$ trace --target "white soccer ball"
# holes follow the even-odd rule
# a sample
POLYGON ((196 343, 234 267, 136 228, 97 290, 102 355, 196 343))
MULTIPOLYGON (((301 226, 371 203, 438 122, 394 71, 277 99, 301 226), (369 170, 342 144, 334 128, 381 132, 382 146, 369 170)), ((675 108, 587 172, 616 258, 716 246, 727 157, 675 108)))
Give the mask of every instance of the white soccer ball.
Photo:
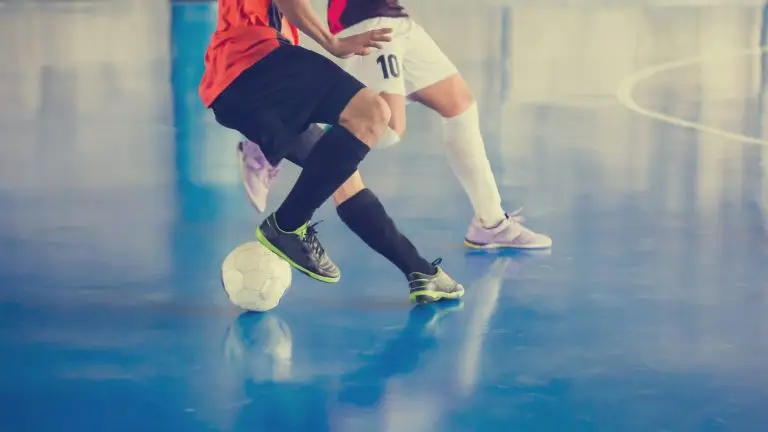
POLYGON ((257 241, 253 241, 240 245, 230 252, 223 262, 222 267, 222 284, 231 302, 237 306, 250 311, 263 312, 276 308, 291 283, 292 277, 290 265, 257 241))

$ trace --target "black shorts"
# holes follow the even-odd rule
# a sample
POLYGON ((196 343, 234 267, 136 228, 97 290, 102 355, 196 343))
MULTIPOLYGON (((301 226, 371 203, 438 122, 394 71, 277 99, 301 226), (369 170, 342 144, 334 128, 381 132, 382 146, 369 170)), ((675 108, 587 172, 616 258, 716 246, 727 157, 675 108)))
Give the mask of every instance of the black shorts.
POLYGON ((211 106, 217 120, 221 125, 238 131, 250 140, 259 144, 267 159, 274 164, 283 159, 299 141, 299 135, 309 128, 312 123, 338 124, 339 116, 354 96, 365 86, 324 56, 304 48, 291 45, 282 45, 245 71, 217 97, 211 106))

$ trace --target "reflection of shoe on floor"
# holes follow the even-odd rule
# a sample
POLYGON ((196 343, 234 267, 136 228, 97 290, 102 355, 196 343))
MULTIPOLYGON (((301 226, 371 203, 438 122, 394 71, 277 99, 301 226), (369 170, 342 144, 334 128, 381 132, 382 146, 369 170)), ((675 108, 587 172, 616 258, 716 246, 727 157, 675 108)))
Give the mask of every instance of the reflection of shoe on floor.
POLYGON ((467 258, 474 267, 481 269, 479 279, 486 279, 490 278, 504 280, 512 280, 520 278, 523 267, 533 264, 537 261, 551 256, 551 250, 524 251, 509 251, 502 254, 496 254, 492 255, 484 254, 473 254, 467 255, 467 258))
POLYGON ((387 381, 396 376, 408 375, 417 369, 424 354, 438 346, 438 340, 435 336, 440 326, 448 315, 463 309, 462 300, 447 300, 434 303, 419 304, 410 309, 406 325, 395 336, 384 344, 383 348, 370 356, 362 367, 349 374, 342 376, 339 397, 340 402, 360 407, 373 407, 381 403, 382 398, 386 391, 387 381))
POLYGON ((425 335, 435 335, 439 329, 440 324, 445 317, 453 313, 460 311, 464 308, 464 304, 459 300, 453 300, 443 302, 417 305, 410 311, 408 322, 405 328, 411 331, 421 331, 425 335))

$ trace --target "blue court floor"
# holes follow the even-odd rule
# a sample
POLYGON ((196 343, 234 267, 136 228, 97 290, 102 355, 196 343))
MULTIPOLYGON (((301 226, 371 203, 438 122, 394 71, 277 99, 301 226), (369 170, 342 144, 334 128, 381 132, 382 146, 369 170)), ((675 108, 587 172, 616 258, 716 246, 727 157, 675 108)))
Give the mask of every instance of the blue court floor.
MULTIPOLYGON (((551 0, 507 6, 439 0, 413 0, 405 4, 457 65, 478 95, 488 151, 509 210, 523 204, 530 225, 555 239, 551 254, 465 254, 461 241, 472 210, 441 156, 440 119, 420 106, 409 106, 409 129, 401 146, 371 154, 361 171, 403 229, 429 257, 443 256, 446 268, 468 287, 461 306, 411 308, 402 276, 347 231, 329 204, 319 212, 321 237, 345 275, 338 285, 324 285, 298 275, 279 308, 267 314, 244 314, 229 304, 219 284, 220 261, 237 244, 251 240, 258 221, 239 184, 234 151, 238 135, 217 126, 196 97, 203 51, 214 25, 215 7, 208 3, 170 4, 154 0, 126 0, 119 2, 0 2, 0 235, 0 431, 265 431, 423 432, 432 431, 766 431, 768 420, 768 131, 763 93, 763 5, 662 7, 627 1, 564 7, 551 0)), ((298 171, 287 168, 270 198, 273 206, 285 195, 298 171)))

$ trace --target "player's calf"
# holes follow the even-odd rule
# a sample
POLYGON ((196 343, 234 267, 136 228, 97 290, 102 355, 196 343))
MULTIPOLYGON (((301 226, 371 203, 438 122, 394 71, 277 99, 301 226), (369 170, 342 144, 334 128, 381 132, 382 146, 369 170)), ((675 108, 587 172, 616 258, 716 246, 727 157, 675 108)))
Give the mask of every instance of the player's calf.
POLYGON ((439 266, 441 259, 430 263, 421 256, 410 240, 399 231, 374 193, 364 188, 360 175, 355 175, 348 183, 347 192, 357 191, 352 196, 343 196, 344 190, 340 189, 333 197, 338 203, 337 212, 343 222, 372 249, 383 256, 401 270, 409 282, 411 300, 418 303, 429 303, 445 299, 456 299, 463 296, 464 290, 462 286, 451 279, 439 266))
MULTIPOLYGON (((363 88, 355 93, 338 115, 340 126, 332 128, 322 136, 307 157, 298 179, 280 207, 257 231, 257 236, 261 242, 288 261, 299 270, 316 279, 327 282, 337 282, 340 276, 339 270, 326 254, 309 222, 315 210, 356 171, 358 166, 378 139, 389 121, 390 112, 383 100, 369 89, 363 88)), ((347 75, 341 74, 339 78, 347 88, 361 85, 347 75)), ((327 118, 332 110, 321 114, 327 118)))

